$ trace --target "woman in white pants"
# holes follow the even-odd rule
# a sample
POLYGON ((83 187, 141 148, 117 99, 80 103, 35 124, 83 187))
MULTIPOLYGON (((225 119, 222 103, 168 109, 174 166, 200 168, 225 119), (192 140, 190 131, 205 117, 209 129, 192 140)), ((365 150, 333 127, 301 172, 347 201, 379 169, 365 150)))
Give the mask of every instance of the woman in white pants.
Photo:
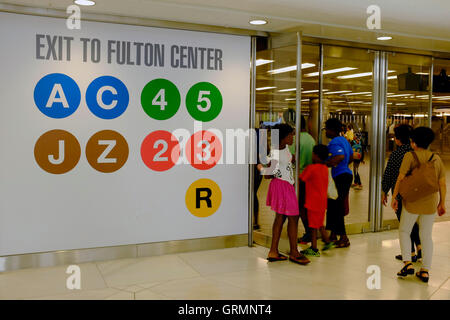
MULTIPOLYGON (((401 216, 399 231, 400 243, 403 258, 410 257, 411 240, 410 237, 411 231, 416 221, 419 223, 419 234, 422 245, 423 257, 423 266, 415 275, 424 282, 428 282, 429 278, 429 270, 431 266, 433 251, 432 231, 436 213, 440 216, 445 213, 446 182, 445 179, 445 168, 440 157, 427 149, 434 139, 434 133, 429 127, 419 127, 414 129, 411 135, 411 145, 420 163, 424 163, 430 160, 433 161, 436 175, 439 185, 439 192, 423 197, 415 201, 407 201, 403 200, 403 209, 401 216)), ((392 199, 391 207, 396 211, 399 203, 396 199, 399 189, 400 184, 410 170, 416 166, 416 161, 411 151, 404 155, 392 199)), ((414 268, 410 260, 405 260, 403 268, 396 274, 400 277, 404 277, 408 275, 414 274, 414 268)))

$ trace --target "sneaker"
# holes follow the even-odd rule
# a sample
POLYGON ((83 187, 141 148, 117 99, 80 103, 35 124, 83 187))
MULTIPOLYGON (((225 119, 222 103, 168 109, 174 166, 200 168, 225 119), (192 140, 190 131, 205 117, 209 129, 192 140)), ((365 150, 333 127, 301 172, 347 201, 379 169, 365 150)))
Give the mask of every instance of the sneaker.
POLYGON ((299 239, 298 238, 298 243, 303 244, 307 244, 311 242, 311 239, 309 235, 305 234, 299 239))
POLYGON ((325 243, 325 244, 322 249, 322 251, 325 251, 331 249, 335 247, 335 244, 332 242, 328 242, 330 243, 325 243))
POLYGON ((314 249, 311 247, 310 247, 306 249, 301 251, 301 253, 307 256, 309 256, 320 257, 320 253, 318 249, 314 249))

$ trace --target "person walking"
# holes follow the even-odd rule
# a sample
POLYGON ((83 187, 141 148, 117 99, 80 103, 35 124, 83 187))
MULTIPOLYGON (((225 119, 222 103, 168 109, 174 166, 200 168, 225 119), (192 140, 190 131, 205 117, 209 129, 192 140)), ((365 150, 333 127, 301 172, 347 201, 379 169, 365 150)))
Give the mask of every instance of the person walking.
POLYGON ((404 267, 397 273, 397 277, 405 277, 409 275, 414 274, 415 270, 409 258, 411 247, 411 240, 410 235, 414 225, 418 221, 420 226, 419 233, 422 244, 423 256, 423 266, 415 275, 424 282, 429 282, 429 271, 431 267, 433 251, 432 231, 436 213, 440 216, 446 213, 445 205, 446 189, 445 168, 440 157, 427 149, 434 140, 434 133, 431 128, 425 127, 418 127, 412 131, 411 138, 412 141, 411 146, 413 151, 405 154, 402 162, 392 198, 391 206, 394 210, 398 210, 398 203, 397 196, 402 188, 402 200, 403 204, 400 222, 399 233, 401 250, 404 263, 404 267), (412 191, 420 191, 412 197, 408 194, 412 191), (420 181, 414 182, 414 175, 421 178, 420 181), (426 170, 432 167, 433 171, 426 170), (411 184, 413 180, 414 185, 411 184))
MULTIPOLYGON (((393 128, 395 144, 399 147, 391 153, 382 178, 382 202, 384 206, 387 206, 389 192, 394 192, 395 185, 398 177, 401 164, 406 153, 412 151, 410 143, 410 138, 412 130, 411 126, 404 124, 393 128)), ((422 258, 421 247, 419 233, 419 227, 417 223, 415 223, 411 233, 411 260, 414 262, 422 258), (417 256, 416 253, 415 246, 417 249, 417 256)), ((401 220, 402 204, 401 195, 397 196, 398 208, 395 213, 399 221, 401 220)), ((399 260, 403 260, 401 253, 394 258, 399 260)))
POLYGON ((338 194, 337 200, 328 199, 328 206, 326 222, 326 229, 331 230, 330 240, 336 240, 336 248, 344 248, 351 245, 346 233, 344 217, 346 214, 346 203, 350 188, 352 183, 353 177, 352 171, 350 170, 349 165, 353 160, 353 151, 349 143, 346 138, 340 135, 342 130, 342 124, 340 120, 336 118, 331 118, 326 121, 325 126, 326 134, 327 138, 332 139, 328 145, 330 156, 326 163, 328 167, 332 167, 332 177, 335 183, 338 194), (339 240, 336 239, 339 234, 339 240))
POLYGON ((305 206, 307 210, 309 226, 311 230, 311 247, 301 251, 301 254, 319 257, 320 253, 317 247, 317 231, 321 231, 322 239, 325 244, 322 250, 327 250, 333 247, 334 245, 329 239, 328 235, 323 226, 327 204, 328 176, 329 174, 328 169, 325 163, 328 158, 328 147, 322 144, 320 144, 313 147, 313 164, 308 165, 299 177, 305 184, 305 199, 306 197, 305 206))
POLYGON ((362 190, 362 184, 359 172, 359 167, 361 163, 364 163, 364 154, 363 149, 360 142, 360 135, 358 132, 355 136, 354 140, 352 141, 353 157, 353 164, 354 184, 351 186, 353 187, 357 190, 362 190))
MULTIPOLYGON (((307 132, 306 121, 304 117, 305 116, 301 116, 301 127, 300 140, 299 163, 299 174, 301 174, 308 165, 312 164, 313 149, 316 144, 316 142, 312 136, 307 132)), ((300 215, 305 231, 304 235, 297 241, 301 244, 306 244, 312 241, 311 232, 309 226, 307 211, 305 207, 305 192, 306 194, 305 184, 303 180, 299 179, 299 195, 298 193, 300 215)))

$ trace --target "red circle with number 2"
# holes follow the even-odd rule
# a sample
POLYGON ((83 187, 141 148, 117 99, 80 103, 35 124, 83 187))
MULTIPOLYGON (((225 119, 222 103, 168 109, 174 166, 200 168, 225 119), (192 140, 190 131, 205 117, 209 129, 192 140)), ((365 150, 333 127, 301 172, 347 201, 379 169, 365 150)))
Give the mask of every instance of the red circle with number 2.
POLYGON ((180 154, 180 148, 178 139, 168 131, 159 130, 151 133, 143 140, 141 147, 141 157, 145 165, 152 170, 160 172, 171 169, 178 161, 180 154))

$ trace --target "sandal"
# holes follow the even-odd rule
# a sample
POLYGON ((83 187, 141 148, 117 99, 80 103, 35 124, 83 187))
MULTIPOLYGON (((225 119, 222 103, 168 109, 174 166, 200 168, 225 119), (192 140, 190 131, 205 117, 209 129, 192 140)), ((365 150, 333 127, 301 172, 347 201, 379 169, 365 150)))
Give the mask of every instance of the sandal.
POLYGON ((407 267, 412 266, 412 263, 409 263, 405 265, 397 274, 398 277, 405 277, 409 275, 413 275, 415 271, 414 268, 409 268, 407 267))
POLYGON ((300 256, 293 258, 295 257, 289 257, 289 261, 302 265, 306 265, 311 262, 310 261, 310 260, 303 255, 301 254, 300 256))
POLYGON ((423 281, 423 282, 428 283, 429 279, 429 275, 428 271, 422 270, 420 270, 420 271, 416 273, 416 276, 423 281), (428 276, 423 276, 423 274, 425 274, 428 276))
POLYGON ((346 248, 350 246, 350 243, 348 239, 345 241, 340 241, 339 239, 339 241, 335 243, 335 248, 346 248))
POLYGON ((278 257, 267 257, 267 260, 270 262, 282 261, 286 261, 287 259, 287 257, 283 255, 279 254, 278 253, 278 257))

